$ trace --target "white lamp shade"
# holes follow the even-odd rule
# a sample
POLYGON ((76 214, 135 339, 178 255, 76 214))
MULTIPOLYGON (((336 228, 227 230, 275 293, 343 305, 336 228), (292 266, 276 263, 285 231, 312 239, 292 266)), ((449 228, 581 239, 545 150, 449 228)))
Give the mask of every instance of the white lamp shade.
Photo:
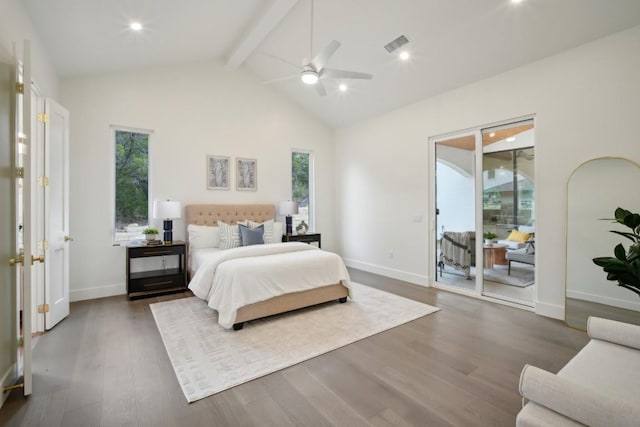
POLYGON ((285 216, 298 214, 298 203, 294 201, 283 201, 279 203, 279 210, 278 208, 280 215, 281 215, 285 216))
POLYGON ((154 217, 157 218, 168 219, 172 219, 181 218, 181 202, 177 201, 165 200, 167 201, 154 201, 154 217))

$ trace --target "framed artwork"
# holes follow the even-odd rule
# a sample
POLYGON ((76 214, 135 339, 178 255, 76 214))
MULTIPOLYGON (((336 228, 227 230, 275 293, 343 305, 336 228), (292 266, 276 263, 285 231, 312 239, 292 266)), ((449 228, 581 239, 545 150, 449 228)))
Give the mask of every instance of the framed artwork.
POLYGON ((236 158, 236 190, 241 191, 257 191, 257 160, 255 159, 236 158))
POLYGON ((209 155, 207 157, 207 188, 213 190, 230 190, 230 157, 209 155))

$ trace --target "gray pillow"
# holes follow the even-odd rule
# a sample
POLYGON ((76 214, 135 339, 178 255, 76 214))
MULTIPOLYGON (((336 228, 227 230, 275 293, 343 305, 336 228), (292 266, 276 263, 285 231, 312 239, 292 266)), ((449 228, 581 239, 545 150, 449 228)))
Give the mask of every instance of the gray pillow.
POLYGON ((247 246, 260 244, 264 244, 264 227, 263 225, 253 228, 251 228, 241 224, 239 224, 240 244, 242 246, 247 246))

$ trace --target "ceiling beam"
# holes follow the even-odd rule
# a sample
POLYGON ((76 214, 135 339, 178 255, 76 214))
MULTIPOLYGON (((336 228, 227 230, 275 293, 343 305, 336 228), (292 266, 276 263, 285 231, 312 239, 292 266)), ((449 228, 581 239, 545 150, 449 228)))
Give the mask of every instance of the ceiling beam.
POLYGON ((271 0, 261 13, 244 33, 237 44, 231 51, 227 59, 227 65, 233 68, 239 67, 253 52, 289 12, 299 0, 271 0))

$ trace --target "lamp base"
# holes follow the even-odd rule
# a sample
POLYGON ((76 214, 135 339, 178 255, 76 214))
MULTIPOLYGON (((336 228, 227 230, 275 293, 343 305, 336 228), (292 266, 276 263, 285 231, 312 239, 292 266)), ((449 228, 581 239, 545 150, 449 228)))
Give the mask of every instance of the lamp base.
POLYGON ((287 236, 291 236, 292 234, 292 217, 291 215, 287 215, 285 219, 286 229, 285 227, 286 232, 285 230, 287 236))
POLYGON ((163 240, 165 244, 171 244, 173 240, 172 225, 172 219, 168 219, 163 221, 163 227, 164 231, 163 240))

